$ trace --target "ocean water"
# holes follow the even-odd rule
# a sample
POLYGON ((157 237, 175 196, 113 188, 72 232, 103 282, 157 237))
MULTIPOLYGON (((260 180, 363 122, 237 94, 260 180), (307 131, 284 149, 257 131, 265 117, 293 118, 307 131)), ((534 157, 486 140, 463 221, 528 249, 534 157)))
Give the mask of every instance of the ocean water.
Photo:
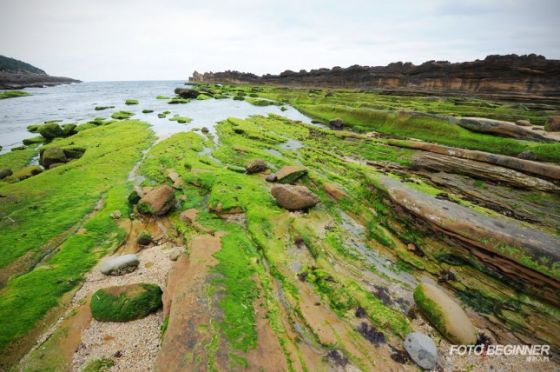
POLYGON ((25 89, 31 96, 0 100, 0 144, 3 148, 2 152, 8 152, 11 148, 22 145, 22 139, 37 136, 25 130, 28 125, 41 123, 51 120, 60 120, 64 123, 80 123, 99 117, 109 118, 113 112, 124 110, 134 112, 133 118, 150 123, 158 138, 165 138, 175 133, 192 129, 206 127, 212 132, 214 124, 229 117, 244 118, 253 115, 266 115, 270 113, 278 114, 292 119, 310 123, 310 119, 291 107, 282 112, 278 106, 254 106, 246 102, 229 99, 194 101, 187 104, 168 104, 166 100, 155 99, 159 95, 173 97, 175 88, 184 86, 184 81, 128 81, 124 82, 88 82, 44 88, 31 88, 25 89), (182 124, 168 120, 175 114, 192 118, 192 123, 182 124), (139 105, 125 105, 125 100, 130 98, 139 100, 139 105), (115 106, 115 108, 101 111, 94 111, 95 106, 115 106), (172 111, 166 118, 158 118, 157 114, 166 110, 172 111), (143 109, 153 109, 154 113, 142 114, 143 109))

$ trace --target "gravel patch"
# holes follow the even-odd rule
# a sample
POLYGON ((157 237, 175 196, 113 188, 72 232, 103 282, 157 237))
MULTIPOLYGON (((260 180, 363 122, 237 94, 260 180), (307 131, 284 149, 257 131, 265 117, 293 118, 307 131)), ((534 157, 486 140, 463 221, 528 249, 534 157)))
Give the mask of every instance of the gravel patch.
MULTIPOLYGON (((80 370, 88 361, 101 358, 112 358, 115 364, 110 371, 151 371, 160 346, 160 329, 162 322, 162 311, 159 311, 144 318, 124 323, 112 322, 100 322, 92 319, 90 326, 82 332, 82 343, 74 355, 73 362, 73 370, 80 370)), ((87 276, 84 284, 74 297, 72 305, 77 306, 89 295, 100 288, 144 282, 157 284, 164 289, 167 275, 173 263, 168 257, 170 249, 163 245, 146 249, 139 252, 140 265, 136 271, 122 276, 106 276, 101 273, 98 264, 87 276)))

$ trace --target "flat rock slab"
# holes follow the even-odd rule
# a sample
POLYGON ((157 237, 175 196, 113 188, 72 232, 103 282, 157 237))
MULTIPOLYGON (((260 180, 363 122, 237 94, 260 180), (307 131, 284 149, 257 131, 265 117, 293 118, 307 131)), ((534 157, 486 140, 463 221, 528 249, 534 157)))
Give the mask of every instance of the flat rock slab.
POLYGON ((128 254, 126 255, 106 258, 100 265, 100 270, 103 274, 108 275, 122 275, 136 270, 139 264, 139 260, 137 254, 128 254))
POLYGON ((298 165, 294 166, 285 166, 276 172, 276 176, 277 182, 288 184, 294 182, 303 176, 309 171, 303 166, 298 165))
POLYGON ((553 141, 553 140, 532 130, 516 125, 515 123, 485 118, 469 117, 464 117, 459 120, 458 125, 472 131, 492 134, 509 137, 528 140, 549 141, 553 141))
MULTIPOLYGON (((526 272, 537 271, 540 275, 532 276, 541 280, 542 275, 551 278, 547 283, 560 289, 559 278, 554 274, 552 266, 560 261, 560 238, 546 233, 526 227, 517 221, 484 215, 472 209, 448 201, 442 200, 413 189, 394 179, 386 176, 380 176, 380 183, 388 193, 391 200, 410 212, 422 218, 444 232, 471 245, 512 261, 521 267, 527 268, 526 272), (528 261, 539 263, 538 267, 526 265, 528 261)), ((514 269, 510 274, 516 274, 514 269)))
POLYGON ((436 367, 437 359, 437 349, 432 339, 428 336, 419 332, 414 332, 407 335, 404 341, 404 347, 413 361, 421 367, 430 370, 436 367))

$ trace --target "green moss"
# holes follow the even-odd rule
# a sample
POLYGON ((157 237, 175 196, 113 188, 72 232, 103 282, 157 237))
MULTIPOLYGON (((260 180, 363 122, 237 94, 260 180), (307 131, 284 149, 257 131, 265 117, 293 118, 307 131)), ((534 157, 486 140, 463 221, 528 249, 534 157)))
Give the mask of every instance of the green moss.
POLYGON ((426 318, 444 337, 449 338, 450 336, 447 330, 445 317, 442 311, 438 305, 424 294, 422 285, 418 285, 413 294, 414 299, 416 304, 422 313, 426 318))
POLYGON ((126 105, 136 105, 140 102, 136 99, 126 99, 125 102, 126 105))
POLYGON ((152 238, 151 234, 147 231, 142 231, 137 238, 137 243, 141 245, 148 245, 152 242, 152 238))
POLYGON ((97 106, 93 109, 95 109, 95 111, 100 111, 114 108, 116 106, 97 106))
POLYGON ((127 111, 119 111, 114 113, 110 116, 114 119, 121 120, 126 120, 131 118, 134 114, 134 113, 127 111))
POLYGON ((106 358, 102 358, 100 359, 95 359, 88 362, 85 366, 82 371, 85 372, 108 372, 115 364, 113 360, 111 359, 106 358))
POLYGON ((126 287, 122 292, 114 293, 112 288, 101 289, 92 294, 91 305, 92 316, 97 320, 104 321, 125 322, 136 319, 142 318, 157 310, 162 306, 162 290, 158 285, 144 284, 134 284, 126 287))
POLYGON ((192 119, 187 117, 178 115, 174 115, 173 117, 168 120, 173 121, 175 121, 182 124, 190 123, 192 120, 192 119))
POLYGON ((13 98, 19 97, 30 96, 31 94, 25 91, 18 91, 12 90, 10 91, 1 91, 0 94, 0 99, 4 99, 13 98))
POLYGON ((151 109, 144 109, 143 108, 142 113, 146 114, 148 113, 152 113, 155 111, 151 109))
POLYGON ((190 102, 192 100, 188 99, 185 99, 177 97, 175 98, 173 98, 168 101, 168 104, 185 104, 190 102))

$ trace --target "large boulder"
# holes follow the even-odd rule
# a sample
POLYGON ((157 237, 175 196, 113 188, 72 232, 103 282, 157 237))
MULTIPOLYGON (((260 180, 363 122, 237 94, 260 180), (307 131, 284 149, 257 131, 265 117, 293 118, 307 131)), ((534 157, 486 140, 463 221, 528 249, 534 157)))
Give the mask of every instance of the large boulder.
POLYGON ((176 202, 174 191, 170 186, 166 185, 160 186, 150 190, 145 193, 137 204, 138 211, 144 214, 150 214, 156 216, 160 216, 164 215, 172 209, 176 202))
POLYGON ((151 313, 157 311, 162 305, 162 291, 159 286, 152 284, 139 283, 129 285, 112 287, 100 289, 92 295, 90 307, 93 318, 100 321, 125 322, 145 317, 151 313))
POLYGON ((103 274, 108 275, 121 275, 132 272, 136 270, 139 264, 139 260, 136 254, 128 254, 126 255, 106 258, 100 265, 100 270, 103 274))
POLYGON ((431 324, 446 338, 454 344, 471 345, 475 344, 477 340, 477 333, 471 321, 461 307, 454 301, 442 290, 436 286, 426 283, 422 283, 414 290, 414 299, 420 311, 431 324))
POLYGON ((185 88, 176 88, 174 92, 177 96, 178 95, 183 98, 189 99, 193 99, 198 97, 198 95, 202 94, 198 91, 193 89, 185 88))
POLYGON ((277 183, 278 182, 285 184, 293 183, 294 182, 306 174, 307 174, 307 169, 303 166, 298 165, 296 166, 285 166, 280 169, 276 174, 277 183))
POLYGON ((305 186, 282 185, 277 184, 273 186, 271 191, 273 196, 279 205, 284 208, 290 210, 298 210, 307 209, 312 207, 319 203, 320 199, 305 186))
POLYGON ((560 115, 556 115, 558 116, 553 116, 548 119, 545 125, 545 130, 551 132, 555 132, 560 131, 560 115))
POLYGON ((407 335, 404 341, 404 348, 410 356, 412 360, 422 368, 429 370, 431 370, 435 368, 437 361, 437 349, 432 339, 428 336, 419 332, 414 332, 407 335))
POLYGON ((56 123, 49 123, 42 125, 38 128, 38 132, 47 140, 51 140, 58 137, 63 137, 64 135, 64 131, 62 127, 60 127, 60 125, 56 123))
POLYGON ((8 168, 2 168, 4 169, 0 169, 0 180, 10 176, 13 174, 12 170, 8 168))
POLYGON ((252 174, 262 172, 266 170, 267 169, 267 165, 265 161, 261 159, 256 159, 251 161, 246 165, 245 170, 247 174, 252 174))
POLYGON ((58 163, 58 164, 62 163, 66 163, 68 160, 64 151, 64 150, 58 147, 50 147, 41 152, 40 160, 40 164, 44 166, 47 170, 53 164, 58 163))

